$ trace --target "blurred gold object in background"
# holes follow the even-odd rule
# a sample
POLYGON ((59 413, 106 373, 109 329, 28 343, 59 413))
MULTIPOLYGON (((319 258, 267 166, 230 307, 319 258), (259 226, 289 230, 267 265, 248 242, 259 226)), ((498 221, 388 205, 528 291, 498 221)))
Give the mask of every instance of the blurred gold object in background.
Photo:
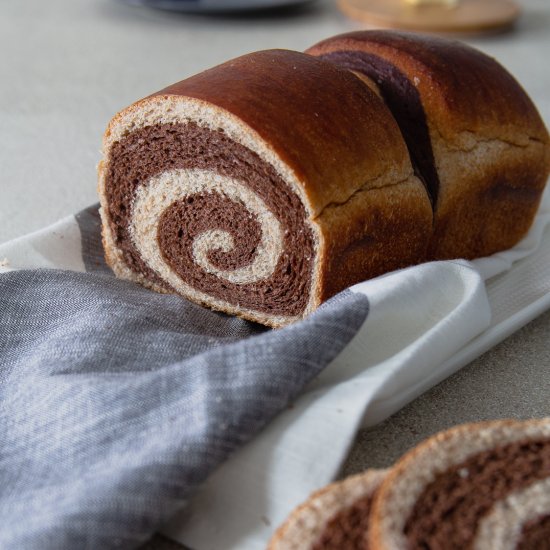
POLYGON ((512 0, 338 0, 340 9, 347 15, 363 22, 372 27, 397 28, 408 30, 444 33, 476 33, 493 32, 511 27, 518 18, 520 11, 518 5, 512 0))
POLYGON ((406 3, 418 6, 423 5, 431 5, 435 4, 442 5, 453 6, 457 4, 459 0, 402 0, 406 3))

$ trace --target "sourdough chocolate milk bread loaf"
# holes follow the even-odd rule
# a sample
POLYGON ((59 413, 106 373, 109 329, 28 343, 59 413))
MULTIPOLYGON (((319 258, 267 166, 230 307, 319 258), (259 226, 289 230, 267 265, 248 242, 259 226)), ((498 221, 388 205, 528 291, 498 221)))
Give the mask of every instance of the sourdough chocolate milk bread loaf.
POLYGON ((302 318, 335 293, 359 281, 424 260, 433 219, 430 201, 421 181, 415 176, 400 129, 383 101, 354 74, 310 55, 275 49, 246 55, 173 85, 126 108, 112 119, 104 136, 103 157, 98 170, 105 257, 117 276, 134 281, 161 292, 176 292, 200 304, 276 327, 302 318))
POLYGON ((385 31, 359 31, 330 38, 310 48, 308 53, 372 79, 398 122, 408 147, 417 175, 423 179, 434 206, 434 228, 429 248, 428 259, 474 258, 488 255, 511 247, 523 237, 532 223, 548 176, 550 161, 548 133, 534 105, 517 81, 494 59, 460 42, 408 33, 385 31))

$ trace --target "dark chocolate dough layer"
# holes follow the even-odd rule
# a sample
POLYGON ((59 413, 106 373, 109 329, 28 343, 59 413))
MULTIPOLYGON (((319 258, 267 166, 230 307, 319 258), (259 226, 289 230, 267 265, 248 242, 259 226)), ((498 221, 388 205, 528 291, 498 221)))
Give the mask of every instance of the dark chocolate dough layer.
POLYGON ((359 51, 337 51, 318 56, 323 60, 331 62, 340 67, 361 73, 372 79, 378 86, 382 95, 398 124, 407 146, 416 175, 425 185, 433 205, 437 200, 439 185, 439 178, 436 170, 432 147, 425 113, 418 90, 410 80, 395 66, 382 58, 375 55, 359 51))
POLYGON ((369 522, 369 515, 372 502, 372 494, 358 500, 351 506, 341 511, 328 522, 319 540, 313 546, 311 550, 368 550, 368 544, 366 539, 369 522))
POLYGON ((233 304, 259 311, 289 316, 300 315, 308 302, 311 283, 314 249, 312 232, 305 222, 306 214, 303 204, 271 166, 253 152, 229 139, 223 132, 203 128, 194 123, 184 124, 165 124, 139 129, 113 145, 109 159, 106 187, 112 231, 116 244, 123 252, 126 263, 133 270, 160 284, 160 278, 146 266, 132 242, 129 233, 133 199, 138 187, 146 184, 150 178, 168 170, 181 169, 205 169, 237 180, 247 186, 261 198, 281 224, 284 235, 283 251, 272 276, 256 283, 237 285, 209 274, 192 261, 192 238, 206 229, 219 229, 228 231, 233 235, 236 248, 231 253, 212 252, 209 260, 223 270, 236 269, 251 262, 260 239, 259 224, 245 207, 229 199, 210 193, 198 194, 175 203, 159 219, 158 239, 165 261, 193 288, 233 304))
POLYGON ((517 550, 550 550, 550 515, 547 515, 533 520, 525 524, 522 530, 521 536, 516 547, 517 550))
POLYGON ((405 526, 405 532, 411 549, 422 548, 469 548, 474 539, 480 519, 489 512, 495 503, 504 499, 511 493, 526 487, 532 483, 550 476, 550 440, 516 442, 479 453, 440 475, 427 486, 416 502, 405 526))

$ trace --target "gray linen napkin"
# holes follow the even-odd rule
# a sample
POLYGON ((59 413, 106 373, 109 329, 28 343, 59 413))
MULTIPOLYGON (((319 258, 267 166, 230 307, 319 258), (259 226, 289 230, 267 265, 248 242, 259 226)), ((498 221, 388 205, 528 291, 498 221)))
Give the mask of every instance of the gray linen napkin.
POLYGON ((51 270, 26 270, 0 274, 0 549, 87 549, 130 548, 138 546, 187 501, 212 470, 257 433, 278 412, 288 406, 310 380, 338 354, 358 331, 368 314, 368 299, 363 295, 344 292, 307 319, 277 332, 197 306, 177 296, 157 294, 111 276, 102 260, 96 207, 77 215, 82 234, 83 259, 89 273, 51 270))

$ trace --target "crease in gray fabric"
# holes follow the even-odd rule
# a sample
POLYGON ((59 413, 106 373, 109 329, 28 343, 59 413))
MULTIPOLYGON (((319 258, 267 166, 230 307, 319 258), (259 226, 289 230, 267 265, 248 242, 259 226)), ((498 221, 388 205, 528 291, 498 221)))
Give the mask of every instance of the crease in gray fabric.
POLYGON ((101 235, 101 220, 99 212, 99 202, 84 209, 74 216, 79 228, 81 236, 81 253, 86 272, 100 272, 113 274, 105 261, 101 235))
POLYGON ((177 296, 157 294, 105 273, 80 273, 50 270, 30 270, 0 274, 0 549, 104 549, 137 547, 182 506, 215 467, 250 439, 298 396, 304 387, 349 343, 369 314, 366 296, 344 292, 304 321, 276 331, 197 306, 177 296))

